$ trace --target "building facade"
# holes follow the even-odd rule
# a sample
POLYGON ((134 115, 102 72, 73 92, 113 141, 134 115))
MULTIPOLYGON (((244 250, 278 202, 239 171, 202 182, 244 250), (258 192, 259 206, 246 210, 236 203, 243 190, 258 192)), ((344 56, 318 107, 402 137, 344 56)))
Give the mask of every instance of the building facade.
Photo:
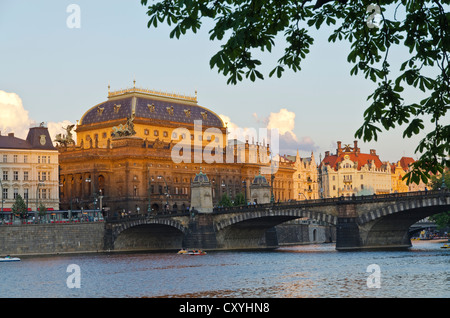
POLYGON ((58 150, 54 147, 47 128, 42 125, 39 127, 30 128, 26 139, 16 138, 12 132, 5 136, 0 135, 0 158, 2 209, 6 212, 10 212, 13 204, 18 195, 22 196, 28 207, 28 211, 36 211, 38 207, 42 204, 49 210, 59 210, 59 195, 58 150))
POLYGON ((342 146, 339 140, 337 144, 336 154, 330 154, 330 151, 325 152, 325 156, 319 166, 319 177, 324 198, 357 195, 386 194, 392 192, 392 186, 391 165, 387 162, 382 162, 374 149, 371 149, 369 153, 361 153, 356 140, 353 146, 349 145, 342 146))
POLYGON ((298 150, 296 156, 286 156, 286 158, 292 161, 294 166, 296 170, 293 176, 292 182, 293 194, 293 199, 298 200, 305 200, 318 199, 320 198, 319 189, 318 167, 315 161, 314 153, 312 152, 310 157, 300 157, 298 150))
POLYGON ((396 193, 407 192, 423 191, 429 186, 420 180, 419 184, 413 183, 408 185, 406 179, 403 179, 406 174, 412 170, 412 164, 416 161, 411 157, 402 157, 398 162, 391 164, 391 170, 392 192, 396 193))
MULTIPOLYGON (((212 201, 215 206, 224 193, 233 198, 242 191, 250 201, 250 185, 253 179, 268 162, 259 159, 270 153, 269 145, 251 144, 246 140, 242 145, 232 144, 227 140, 227 128, 216 113, 197 104, 197 96, 193 97, 147 90, 135 87, 115 92, 108 91, 108 100, 88 109, 76 125, 77 141, 71 140, 70 132, 59 138, 60 176, 62 185, 61 202, 61 209, 83 209, 103 208, 107 211, 142 213, 151 212, 180 211, 191 207, 191 184, 194 178, 201 171, 207 174, 212 186, 212 201), (253 151, 257 153, 256 160, 251 160, 253 151), (238 160, 243 156, 245 160, 238 160)), ((286 165, 281 165, 275 175, 274 180, 292 178, 293 168, 286 165)), ((287 198, 286 188, 278 196, 287 198)))

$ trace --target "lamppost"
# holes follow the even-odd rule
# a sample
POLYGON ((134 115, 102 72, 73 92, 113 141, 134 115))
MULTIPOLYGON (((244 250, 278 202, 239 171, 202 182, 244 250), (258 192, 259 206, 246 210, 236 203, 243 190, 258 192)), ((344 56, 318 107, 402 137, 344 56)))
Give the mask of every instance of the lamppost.
POLYGON ((149 216, 151 213, 152 208, 151 207, 151 185, 152 177, 150 175, 150 168, 149 166, 147 167, 148 173, 148 205, 147 212, 149 216))
POLYGON ((39 190, 40 186, 45 186, 45 184, 40 182, 39 181, 37 185, 36 196, 36 212, 39 211, 40 213, 39 206, 39 190))
POLYGON ((4 208, 3 203, 4 205, 3 191, 3 187, 1 179, 0 179, 1 195, 1 206, 2 220, 4 219, 3 208, 4 208))
POLYGON ((299 196, 302 195, 305 197, 305 200, 309 200, 308 199, 305 195, 304 193, 298 193, 299 196))
POLYGON ((169 191, 167 183, 165 178, 163 178, 165 177, 161 175, 156 178, 161 179, 163 179, 164 182, 166 187, 166 194, 165 192, 166 197, 166 201, 167 213, 168 211, 169 204, 168 200, 169 196, 169 191))
POLYGON ((242 182, 244 190, 245 205, 246 204, 247 206, 247 185, 246 180, 243 180, 242 182))
POLYGON ((95 183, 90 179, 92 178, 87 178, 85 181, 85 182, 92 183, 92 195, 94 199, 94 212, 96 211, 97 203, 97 201, 95 189, 95 183))

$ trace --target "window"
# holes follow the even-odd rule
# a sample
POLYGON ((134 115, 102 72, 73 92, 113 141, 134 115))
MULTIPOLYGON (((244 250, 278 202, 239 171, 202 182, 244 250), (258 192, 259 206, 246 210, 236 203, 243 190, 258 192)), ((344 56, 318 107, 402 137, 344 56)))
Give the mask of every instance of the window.
POLYGON ((107 138, 107 133, 105 132, 102 133, 102 138, 105 139, 107 138))
POLYGON ((38 156, 38 163, 42 162, 41 161, 41 156, 38 156))
POLYGON ((19 172, 17 171, 13 171, 13 181, 18 181, 19 179, 18 174, 19 176, 19 172))
POLYGON ((8 199, 8 188, 3 188, 2 198, 4 199, 8 199))
POLYGON ((8 181, 8 171, 3 171, 3 181, 8 181))
POLYGON ((3 163, 7 163, 7 155, 3 155, 3 163))
POLYGON ((360 177, 361 181, 363 179, 363 175, 361 175, 360 177))
POLYGON ((18 162, 18 155, 13 155, 13 162, 16 163, 18 162))
POLYGON ((144 135, 149 135, 149 130, 148 129, 144 129, 144 135))
POLYGON ((40 189, 39 192, 40 196, 39 194, 39 199, 47 199, 47 189, 40 189))
POLYGON ((28 161, 28 155, 24 155, 24 163, 27 163, 28 161))
POLYGON ((333 175, 332 180, 335 181, 335 176, 334 177, 333 175))
POLYGON ((42 163, 46 163, 47 157, 46 156, 42 156, 42 163))
POLYGON ((163 134, 164 137, 168 137, 168 132, 166 131, 164 131, 163 134))
POLYGON ((24 176, 23 180, 26 181, 28 181, 29 176, 29 172, 28 171, 24 171, 24 176))
POLYGON ((336 190, 336 186, 334 184, 333 186, 333 190, 336 190))
POLYGON ((26 188, 24 190, 24 200, 27 200, 29 197, 29 190, 30 189, 26 188))
POLYGON ((47 179, 47 172, 40 172, 39 171, 38 176, 39 181, 46 181, 47 179))
POLYGON ((17 199, 18 195, 18 188, 14 188, 13 197, 15 199, 17 199))
POLYGON ((159 134, 158 130, 154 130, 154 136, 158 136, 159 134))

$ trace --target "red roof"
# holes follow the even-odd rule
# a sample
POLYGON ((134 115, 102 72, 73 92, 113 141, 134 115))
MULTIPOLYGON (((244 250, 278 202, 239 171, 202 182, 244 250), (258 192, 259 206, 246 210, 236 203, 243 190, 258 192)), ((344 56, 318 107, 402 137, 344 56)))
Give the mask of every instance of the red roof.
POLYGON ((338 155, 331 155, 327 156, 323 159, 321 164, 327 164, 333 169, 337 170, 337 163, 344 161, 344 156, 348 155, 350 160, 358 163, 358 171, 361 167, 374 161, 376 168, 380 168, 383 164, 379 158, 379 156, 375 154, 369 154, 349 152, 343 152, 338 155))
POLYGON ((403 170, 407 171, 410 165, 416 161, 413 158, 409 157, 402 157, 400 160, 400 164, 403 170))

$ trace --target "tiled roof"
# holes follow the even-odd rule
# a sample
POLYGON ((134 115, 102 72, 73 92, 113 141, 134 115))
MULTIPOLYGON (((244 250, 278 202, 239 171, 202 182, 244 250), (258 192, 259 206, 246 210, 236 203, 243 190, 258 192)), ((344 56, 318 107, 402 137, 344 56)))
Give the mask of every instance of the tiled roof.
POLYGON ((29 131, 26 140, 19 138, 15 137, 12 133, 5 136, 0 136, 0 148, 7 149, 33 149, 52 150, 56 150, 53 144, 47 129, 46 127, 34 127, 29 129, 29 131))
POLYGON ((160 120, 193 124, 195 120, 202 120, 202 126, 223 127, 223 123, 219 116, 207 109, 189 102, 183 103, 183 101, 162 100, 157 98, 137 96, 131 96, 129 95, 119 99, 112 99, 95 106, 86 112, 79 123, 83 125, 99 123, 111 120, 124 119, 132 114, 133 103, 135 103, 135 114, 136 118, 150 118, 160 120), (136 100, 133 102, 133 97, 136 100))
POLYGON ((413 158, 409 157, 402 157, 400 160, 400 164, 403 169, 403 170, 407 171, 408 170, 410 165, 416 161, 413 158))
POLYGON ((31 144, 27 141, 13 136, 0 136, 0 148, 5 149, 32 149, 32 148, 31 144))
POLYGON ((327 156, 322 160, 321 165, 328 164, 331 168, 336 169, 338 163, 344 161, 344 156, 348 154, 350 160, 358 163, 358 171, 361 167, 374 161, 376 168, 381 168, 383 164, 382 162, 376 154, 369 154, 359 153, 357 154, 353 152, 343 152, 338 155, 331 155, 327 156))

